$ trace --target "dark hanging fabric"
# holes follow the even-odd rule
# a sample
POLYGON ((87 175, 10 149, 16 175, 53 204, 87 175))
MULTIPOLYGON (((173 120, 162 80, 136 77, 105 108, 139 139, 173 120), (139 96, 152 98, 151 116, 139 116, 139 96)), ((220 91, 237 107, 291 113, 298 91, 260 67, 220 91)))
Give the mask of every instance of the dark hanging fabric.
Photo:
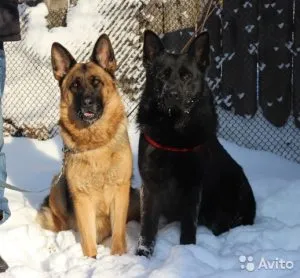
POLYGON ((215 97, 217 105, 221 103, 222 97, 220 94, 221 90, 221 76, 222 60, 221 62, 222 57, 221 36, 221 10, 217 8, 208 19, 205 26, 205 30, 209 31, 210 43, 210 49, 211 57, 210 66, 208 71, 206 80, 209 87, 211 91, 215 97))
POLYGON ((248 117, 252 117, 256 113, 257 107, 257 40, 258 36, 257 19, 257 0, 242 1, 228 0, 224 0, 223 17, 223 66, 222 81, 223 103, 223 107, 230 109, 236 114, 248 117))
POLYGON ((300 2, 299 0, 295 0, 295 11, 294 32, 295 30, 294 37, 294 59, 293 78, 294 90, 293 105, 293 109, 296 127, 300 128, 300 2))
POLYGON ((260 0, 259 11, 259 76, 259 103, 262 109, 264 115, 270 122, 279 127, 284 126, 291 112, 291 94, 292 55, 291 52, 292 47, 293 1, 285 1, 279 0, 275 1, 265 0, 260 0))

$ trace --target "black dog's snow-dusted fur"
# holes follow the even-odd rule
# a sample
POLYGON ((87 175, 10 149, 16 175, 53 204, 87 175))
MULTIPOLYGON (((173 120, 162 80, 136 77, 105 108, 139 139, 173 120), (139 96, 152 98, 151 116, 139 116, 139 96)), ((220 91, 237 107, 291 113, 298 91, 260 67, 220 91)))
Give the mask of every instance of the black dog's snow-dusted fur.
POLYGON ((137 251, 138 255, 150 256, 153 252, 158 225, 159 215, 163 215, 170 221, 180 221, 181 225, 180 244, 195 244, 197 224, 206 225, 216 236, 236 226, 253 224, 255 216, 256 206, 252 190, 242 168, 235 162, 219 142, 216 136, 217 126, 217 117, 213 102, 213 98, 205 83, 205 75, 209 62, 209 38, 208 33, 202 33, 193 41, 187 53, 178 55, 167 53, 158 36, 150 31, 146 31, 144 37, 144 63, 146 70, 146 85, 140 102, 137 121, 141 132, 139 146, 139 168, 143 183, 141 190, 141 231, 137 251), (154 146, 146 139, 144 135, 149 137, 159 145, 177 148, 196 148, 192 151, 186 152, 169 151, 154 146))

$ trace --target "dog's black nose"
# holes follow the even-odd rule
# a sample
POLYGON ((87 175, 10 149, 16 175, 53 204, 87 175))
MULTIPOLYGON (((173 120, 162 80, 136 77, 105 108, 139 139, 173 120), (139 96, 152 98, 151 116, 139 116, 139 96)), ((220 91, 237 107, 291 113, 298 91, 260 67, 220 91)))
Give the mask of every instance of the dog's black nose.
POLYGON ((163 92, 160 96, 166 99, 177 101, 179 98, 180 94, 177 86, 172 84, 165 84, 163 88, 163 92))
POLYGON ((86 106, 91 106, 93 104, 93 100, 89 95, 87 98, 86 96, 83 100, 83 105, 86 106))

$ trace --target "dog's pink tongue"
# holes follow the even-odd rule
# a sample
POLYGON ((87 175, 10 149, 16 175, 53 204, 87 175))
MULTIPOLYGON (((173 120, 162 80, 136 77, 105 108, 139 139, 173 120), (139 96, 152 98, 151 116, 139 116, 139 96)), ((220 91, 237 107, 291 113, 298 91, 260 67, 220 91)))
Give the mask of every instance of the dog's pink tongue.
POLYGON ((84 115, 86 117, 93 117, 94 115, 94 113, 89 112, 85 112, 84 115))

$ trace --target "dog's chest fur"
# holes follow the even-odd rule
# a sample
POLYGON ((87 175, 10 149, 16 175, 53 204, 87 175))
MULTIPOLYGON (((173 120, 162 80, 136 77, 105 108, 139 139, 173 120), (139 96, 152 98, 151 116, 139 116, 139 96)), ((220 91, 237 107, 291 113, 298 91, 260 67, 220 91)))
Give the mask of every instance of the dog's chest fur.
POLYGON ((65 168, 67 181, 69 190, 75 201, 77 197, 83 194, 90 196, 91 202, 93 202, 97 208, 97 211, 102 214, 109 215, 110 204, 111 204, 116 191, 120 185, 124 182, 125 177, 119 176, 119 164, 115 162, 118 159, 117 154, 110 153, 106 150, 95 150, 82 153, 68 155, 70 156, 66 158, 66 164, 65 168))

